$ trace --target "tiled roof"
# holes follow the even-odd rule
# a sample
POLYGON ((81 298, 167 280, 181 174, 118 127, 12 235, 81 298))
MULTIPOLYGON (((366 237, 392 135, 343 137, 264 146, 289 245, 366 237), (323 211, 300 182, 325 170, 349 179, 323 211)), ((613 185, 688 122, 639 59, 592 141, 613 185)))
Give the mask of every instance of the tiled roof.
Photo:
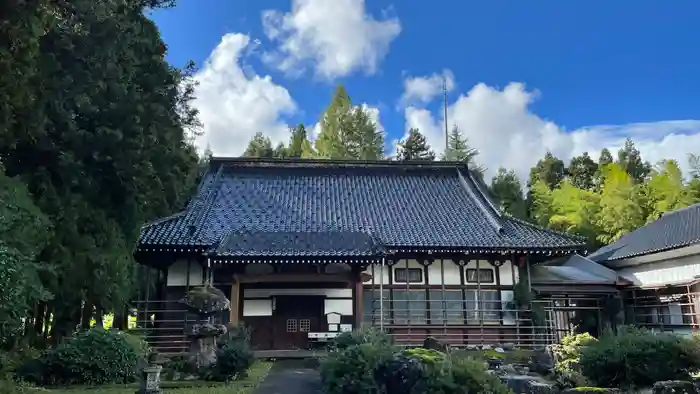
POLYGON ((377 246, 392 249, 579 249, 585 244, 581 239, 537 227, 501 214, 489 201, 479 181, 461 163, 439 162, 370 162, 244 160, 240 159, 214 159, 197 193, 185 212, 143 227, 140 245, 183 246, 204 246, 218 249, 218 253, 240 256, 294 254, 303 255, 324 255, 331 253, 364 255, 376 251, 377 246))
POLYGON ((247 232, 233 232, 224 239, 216 250, 216 254, 220 256, 298 256, 308 254, 311 250, 316 257, 367 256, 375 256, 382 252, 382 248, 376 244, 370 235, 360 232, 329 232, 311 233, 289 232, 247 232))
POLYGON ((600 249, 588 256, 592 261, 600 262, 618 260, 680 248, 700 242, 700 203, 685 208, 665 214, 659 219, 623 236, 617 241, 600 249))

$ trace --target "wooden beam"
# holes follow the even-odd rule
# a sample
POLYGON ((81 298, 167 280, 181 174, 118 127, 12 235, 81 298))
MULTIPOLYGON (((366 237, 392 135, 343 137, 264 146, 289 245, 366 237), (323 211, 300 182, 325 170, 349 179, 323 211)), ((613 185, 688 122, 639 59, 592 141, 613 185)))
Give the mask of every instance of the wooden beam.
POLYGON ((240 283, 296 283, 294 282, 309 283, 339 282, 346 283, 355 283, 354 275, 350 273, 336 274, 296 274, 292 273, 288 274, 274 273, 276 274, 249 275, 251 274, 238 274, 234 275, 234 281, 240 283))

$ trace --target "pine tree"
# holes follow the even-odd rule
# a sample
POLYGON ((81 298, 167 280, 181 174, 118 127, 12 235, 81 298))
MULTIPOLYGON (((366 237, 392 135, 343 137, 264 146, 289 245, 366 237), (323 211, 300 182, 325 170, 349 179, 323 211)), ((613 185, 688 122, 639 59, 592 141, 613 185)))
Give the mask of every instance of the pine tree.
POLYGON ((447 161, 459 161, 467 164, 471 170, 482 176, 485 171, 483 167, 477 164, 475 159, 479 154, 478 150, 469 146, 468 140, 459 129, 457 126, 454 126, 448 136, 447 147, 441 158, 447 161))
POLYGON ((397 152, 397 160, 435 160, 435 154, 427 143, 426 138, 417 128, 410 128, 407 138, 399 142, 397 152))
POLYGON ((275 152, 272 146, 271 140, 261 132, 257 132, 250 141, 243 155, 245 157, 272 158, 275 152))

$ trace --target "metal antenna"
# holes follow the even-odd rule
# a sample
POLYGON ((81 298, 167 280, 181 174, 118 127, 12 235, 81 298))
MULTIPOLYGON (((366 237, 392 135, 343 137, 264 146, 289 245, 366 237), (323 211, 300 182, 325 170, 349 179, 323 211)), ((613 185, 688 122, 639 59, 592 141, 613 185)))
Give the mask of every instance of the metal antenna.
MULTIPOLYGON (((445 152, 446 154, 448 150, 449 140, 448 121, 447 114, 448 110, 447 103, 447 82, 446 75, 443 74, 443 88, 444 110, 444 116, 445 138, 445 152)), ((447 155, 446 158, 447 160, 447 155)))

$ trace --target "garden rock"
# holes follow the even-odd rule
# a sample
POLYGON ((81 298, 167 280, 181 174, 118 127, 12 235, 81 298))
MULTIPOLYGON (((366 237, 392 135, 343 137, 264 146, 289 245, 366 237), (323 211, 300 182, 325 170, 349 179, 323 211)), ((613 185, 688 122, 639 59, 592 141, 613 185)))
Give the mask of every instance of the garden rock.
POLYGON ((423 348, 431 350, 436 350, 442 352, 446 352, 449 350, 449 346, 439 341, 432 337, 428 337, 424 340, 423 347, 423 348))
POLYGON ((526 393, 528 389, 528 382, 538 380, 535 377, 526 375, 503 375, 505 376, 500 376, 500 380, 509 388, 515 393, 526 393))
POLYGON ((528 394, 554 394, 558 393, 556 386, 550 383, 535 380, 531 380, 526 382, 526 388, 528 394))
POLYGON ((698 390, 692 382, 688 381, 683 381, 677 380, 675 381, 664 381, 656 382, 653 387, 652 392, 654 394, 698 394, 698 390))
POLYGON ((540 349, 533 351, 533 356, 532 369, 533 371, 543 375, 548 374, 554 369, 555 363, 555 358, 552 350, 550 346, 540 349))

